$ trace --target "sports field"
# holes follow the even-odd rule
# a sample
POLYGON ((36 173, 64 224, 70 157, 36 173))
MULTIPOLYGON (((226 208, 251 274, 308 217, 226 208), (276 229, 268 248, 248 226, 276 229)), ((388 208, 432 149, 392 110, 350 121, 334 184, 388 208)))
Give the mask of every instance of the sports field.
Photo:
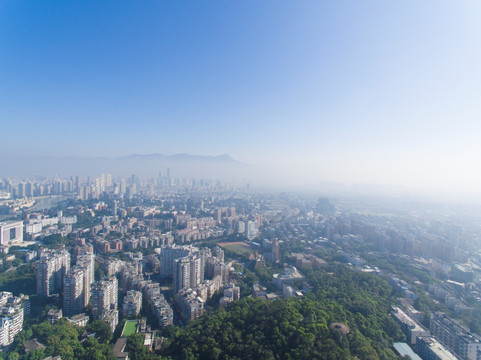
POLYGON ((226 242, 216 244, 228 250, 239 253, 250 253, 250 245, 244 242, 226 242))
POLYGON ((127 337, 135 333, 137 328, 138 320, 127 320, 125 324, 122 333, 121 337, 127 337))

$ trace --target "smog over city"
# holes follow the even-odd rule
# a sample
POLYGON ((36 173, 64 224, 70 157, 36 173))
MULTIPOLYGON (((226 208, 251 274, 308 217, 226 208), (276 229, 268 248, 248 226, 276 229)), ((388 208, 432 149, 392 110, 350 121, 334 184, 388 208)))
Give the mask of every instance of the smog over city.
POLYGON ((61 1, 37 2, 2 0, 0 8, 0 360, 121 359, 145 360, 178 359, 481 359, 481 65, 481 3, 477 1, 268 1, 61 1))

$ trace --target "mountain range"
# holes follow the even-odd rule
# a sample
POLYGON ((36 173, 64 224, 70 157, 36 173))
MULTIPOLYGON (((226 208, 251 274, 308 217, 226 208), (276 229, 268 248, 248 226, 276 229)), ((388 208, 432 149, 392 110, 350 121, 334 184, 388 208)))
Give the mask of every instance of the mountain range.
POLYGON ((156 177, 160 175, 166 175, 169 168, 170 176, 216 178, 232 178, 247 175, 252 166, 236 160, 226 154, 215 156, 204 156, 181 153, 173 155, 155 154, 134 154, 116 157, 18 157, 0 158, 0 176, 96 176, 102 173, 110 173, 115 176, 129 176, 133 174, 143 177, 156 177))

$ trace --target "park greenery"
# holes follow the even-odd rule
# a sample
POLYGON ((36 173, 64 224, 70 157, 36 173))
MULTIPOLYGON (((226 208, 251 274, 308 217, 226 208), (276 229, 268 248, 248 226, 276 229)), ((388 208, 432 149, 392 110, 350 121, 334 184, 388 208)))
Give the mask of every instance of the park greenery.
POLYGON ((55 356, 59 355, 61 359, 70 360, 76 359, 83 360, 111 360, 115 359, 112 352, 112 346, 110 342, 112 338, 112 333, 108 324, 102 321, 94 321, 85 328, 79 327, 72 324, 65 319, 61 319, 58 323, 52 324, 46 321, 32 325, 26 328, 16 336, 14 341, 7 353, 0 353, 0 359, 11 360, 40 360, 50 356, 55 356), (35 339, 46 348, 39 349, 26 353, 23 345, 25 341, 31 339, 35 339), (96 336, 87 336, 93 334, 94 332, 96 336))
POLYGON ((21 265, 15 269, 0 272, 0 287, 1 291, 7 291, 12 292, 15 296, 21 293, 29 295, 34 293, 36 288, 35 272, 34 268, 32 264, 24 264, 26 265, 21 265))
POLYGON ((192 322, 185 329, 177 329, 166 341, 162 355, 172 359, 355 359, 395 359, 396 355, 390 349, 394 341, 404 340, 404 336, 395 322, 389 315, 392 289, 386 281, 374 275, 351 271, 342 266, 335 266, 325 270, 310 271, 307 275, 308 281, 313 287, 313 292, 301 298, 268 301, 251 298, 245 298, 228 306, 192 322), (345 323, 350 329, 350 333, 346 335, 330 330, 330 324, 336 322, 345 323))

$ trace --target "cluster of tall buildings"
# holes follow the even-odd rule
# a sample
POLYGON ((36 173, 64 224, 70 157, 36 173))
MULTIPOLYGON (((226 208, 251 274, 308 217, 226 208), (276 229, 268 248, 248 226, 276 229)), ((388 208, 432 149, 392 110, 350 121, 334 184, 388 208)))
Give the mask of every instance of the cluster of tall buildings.
POLYGON ((63 295, 63 305, 62 309, 65 316, 72 316, 81 313, 89 302, 91 297, 91 287, 94 282, 94 266, 95 258, 93 254, 89 253, 82 253, 77 256, 76 266, 70 267, 71 256, 68 251, 62 249, 58 250, 44 250, 39 251, 39 260, 35 263, 36 273, 36 280, 37 294, 45 296, 50 296, 62 291, 63 295))
POLYGON ((160 258, 161 266, 161 276, 173 276, 174 272, 174 268, 175 260, 188 256, 196 249, 192 246, 186 246, 170 245, 165 247, 161 248, 160 258))
POLYGON ((142 306, 142 302, 144 298, 149 302, 154 316, 162 328, 173 323, 173 311, 161 292, 160 285, 149 280, 144 280, 143 269, 143 259, 141 253, 131 253, 131 258, 129 262, 124 261, 113 258, 106 260, 103 265, 104 271, 110 276, 118 276, 120 280, 120 286, 123 290, 127 290, 127 293, 123 300, 122 313, 123 317, 138 314, 141 310, 142 306))
MULTIPOLYGON (((136 316, 141 312, 143 298, 150 302, 154 315, 162 327, 173 323, 173 310, 164 297, 158 284, 144 278, 144 262, 153 263, 162 276, 173 277, 173 289, 182 315, 187 321, 203 314, 205 301, 228 282, 230 265, 224 263, 224 251, 219 247, 212 249, 189 246, 168 245, 161 248, 160 256, 152 255, 147 259, 143 259, 142 253, 128 253, 131 258, 127 261, 110 258, 103 261, 103 268, 106 274, 100 281, 94 281, 94 272, 95 256, 89 251, 78 251, 76 264, 70 268, 70 254, 65 250, 41 250, 35 265, 37 273, 37 293, 46 297, 63 291, 63 303, 61 315, 83 323, 86 317, 82 313, 90 301, 92 308, 92 314, 95 319, 108 321, 113 331, 118 323, 118 295, 119 287, 126 292, 121 309, 123 316, 136 316)), ((239 298, 239 290, 234 288, 227 297, 232 300, 239 298)), ((52 317, 59 316, 57 311, 52 317)))
POLYGON ((74 266, 65 274, 63 284, 63 311, 65 315, 69 316, 81 313, 90 300, 91 290, 91 286, 94 281, 94 264, 95 258, 93 254, 84 254, 78 256, 76 265, 74 266))
MULTIPOLYGON (((106 277, 96 283, 94 280, 94 263, 95 259, 93 254, 82 254, 77 257, 77 261, 76 265, 66 271, 63 277, 63 304, 62 311, 63 315, 72 317, 83 312, 87 304, 91 301, 92 305, 92 314, 97 319, 106 319, 114 330, 118 322, 118 313, 117 309, 118 295, 117 279, 114 277, 106 277)), ((37 264, 37 283, 44 282, 45 273, 38 270, 45 261, 40 260, 37 264)), ((40 293, 41 288, 37 288, 38 293, 44 295, 49 296, 45 293, 40 293)), ((53 294, 50 291, 49 295, 53 294)))
POLYGON ((41 183, 29 181, 12 182, 10 179, 5 179, 0 182, 0 190, 2 190, 9 194, 13 198, 19 198, 39 196, 50 195, 58 195, 77 191, 78 176, 75 180, 72 176, 69 180, 57 179, 41 183))
POLYGON ((137 188, 139 185, 139 180, 136 175, 132 175, 128 182, 126 178, 123 177, 119 178, 114 182, 111 174, 101 174, 100 176, 94 179, 88 177, 86 182, 82 185, 79 184, 77 188, 77 195, 82 200, 98 199, 102 194, 106 192, 111 195, 130 198, 137 194, 137 188))
POLYGON ((10 292, 0 292, 0 347, 7 346, 11 344, 16 336, 23 328, 24 317, 30 313, 30 302, 29 297, 25 295, 15 296, 10 292))
POLYGON ((142 180, 134 174, 129 177, 112 178, 112 174, 104 173, 97 177, 88 177, 81 180, 79 176, 71 176, 67 178, 56 178, 39 181, 30 179, 14 179, 6 178, 0 181, 0 193, 5 194, 5 198, 29 198, 37 196, 68 194, 76 194, 82 200, 98 199, 102 195, 106 194, 110 196, 121 198, 130 198, 137 194, 138 190, 142 188, 145 193, 153 193, 156 191, 166 192, 180 188, 185 189, 212 190, 226 188, 217 180, 211 180, 188 178, 181 178, 170 176, 170 171, 168 170, 164 176, 159 172, 158 178, 149 179, 148 181, 142 180))
POLYGON ((228 279, 230 266, 224 263, 224 253, 221 248, 216 247, 213 252, 207 248, 200 249, 193 246, 185 246, 171 245, 162 248, 160 256, 161 268, 161 276, 173 276, 173 289, 176 294, 176 301, 182 316, 186 320, 190 320, 198 317, 203 314, 205 301, 221 288, 228 279))
POLYGON ((193 246, 185 246, 171 245, 162 248, 160 256, 161 270, 161 276, 173 276, 173 288, 176 293, 184 289, 195 288, 204 282, 205 274, 210 278, 220 275, 222 281, 225 281, 228 276, 229 270, 229 266, 224 263, 224 257, 223 250, 218 247, 214 250, 214 254, 207 248, 200 249, 193 246))
POLYGON ((184 289, 197 287, 204 279, 204 272, 202 266, 202 261, 201 257, 197 254, 193 254, 185 257, 174 260, 173 287, 175 294, 184 289))

